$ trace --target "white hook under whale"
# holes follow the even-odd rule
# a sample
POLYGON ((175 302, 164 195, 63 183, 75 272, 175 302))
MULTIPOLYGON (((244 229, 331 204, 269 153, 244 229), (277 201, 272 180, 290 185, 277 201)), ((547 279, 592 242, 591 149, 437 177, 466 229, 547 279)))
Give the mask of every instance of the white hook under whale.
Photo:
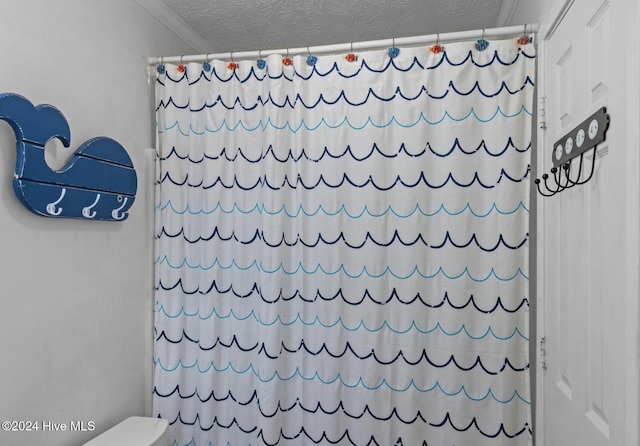
POLYGON ((94 218, 97 214, 97 212, 95 211, 91 212, 91 209, 96 206, 99 201, 102 195, 98 193, 94 202, 89 206, 83 208, 82 211, 82 215, 86 218, 90 218, 90 219, 94 218))
POLYGON ((60 215, 63 209, 62 207, 56 209, 56 207, 63 199, 66 193, 66 188, 62 188, 61 194, 59 198, 55 201, 47 204, 46 209, 47 213, 51 215, 57 216, 60 215))
POLYGON ((123 203, 122 204, 119 208, 112 210, 112 218, 116 220, 122 220, 126 215, 126 213, 120 213, 120 209, 121 210, 125 207, 128 200, 128 197, 124 197, 123 203))

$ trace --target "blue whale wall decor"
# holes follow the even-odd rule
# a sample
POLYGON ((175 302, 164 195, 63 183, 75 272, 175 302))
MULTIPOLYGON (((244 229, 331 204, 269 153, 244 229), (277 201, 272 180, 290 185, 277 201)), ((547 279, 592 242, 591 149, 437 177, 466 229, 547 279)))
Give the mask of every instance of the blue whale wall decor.
POLYGON ((67 164, 58 171, 52 170, 45 161, 45 145, 51 138, 58 138, 66 148, 70 146, 70 128, 64 116, 56 107, 45 104, 35 106, 27 99, 17 94, 4 93, 0 95, 0 118, 10 124, 16 136, 17 157, 13 185, 16 196, 27 209, 41 216, 101 220, 121 221, 128 217, 128 211, 134 202, 137 188, 137 176, 131 160, 124 148, 115 140, 105 137, 92 138, 81 145, 67 164))

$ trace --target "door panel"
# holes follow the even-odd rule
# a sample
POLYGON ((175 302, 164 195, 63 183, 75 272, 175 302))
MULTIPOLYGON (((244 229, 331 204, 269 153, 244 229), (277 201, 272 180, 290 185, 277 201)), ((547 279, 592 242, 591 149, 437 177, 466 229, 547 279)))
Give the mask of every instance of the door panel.
MULTIPOLYGON (((537 370, 539 415, 536 439, 538 445, 622 446, 638 444, 638 419, 630 420, 628 410, 638 398, 638 384, 630 381, 628 367, 637 367, 637 358, 629 362, 629 353, 638 353, 638 340, 629 338, 629 333, 636 333, 625 312, 637 308, 637 277, 633 284, 625 274, 629 269, 624 260, 636 259, 640 239, 637 214, 629 205, 638 194, 638 170, 621 168, 637 162, 636 147, 638 120, 637 107, 629 107, 629 100, 638 101, 636 85, 640 79, 629 79, 629 57, 639 57, 638 44, 629 36, 638 36, 638 6, 636 1, 581 0, 571 2, 543 37, 542 90, 545 106, 546 130, 540 132, 538 154, 538 176, 551 169, 551 151, 556 141, 603 105, 612 118, 606 141, 597 147, 594 176, 588 183, 564 191, 548 198, 538 197, 538 289, 539 332, 544 338, 544 355, 537 370)), ((583 177, 589 175, 593 151, 587 153, 583 177)))

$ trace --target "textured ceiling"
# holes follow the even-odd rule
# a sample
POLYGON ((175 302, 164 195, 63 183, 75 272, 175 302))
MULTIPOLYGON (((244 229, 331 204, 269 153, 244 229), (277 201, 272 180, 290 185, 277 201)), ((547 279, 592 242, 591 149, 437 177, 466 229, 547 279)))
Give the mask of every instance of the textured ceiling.
POLYGON ((499 21, 505 16, 505 9, 513 6, 513 0, 158 0, 163 2, 210 44, 211 52, 229 52, 314 46, 350 42, 354 42, 489 28, 505 25, 499 21))

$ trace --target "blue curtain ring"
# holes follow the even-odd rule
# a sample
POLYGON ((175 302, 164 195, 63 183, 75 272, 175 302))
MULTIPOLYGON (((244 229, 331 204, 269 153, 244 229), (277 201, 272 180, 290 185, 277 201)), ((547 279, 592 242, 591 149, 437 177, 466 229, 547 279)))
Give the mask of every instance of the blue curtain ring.
POLYGON ((317 62, 317 57, 312 55, 308 55, 310 56, 307 56, 306 61, 309 66, 314 66, 317 62))
POLYGON ((478 51, 483 51, 487 49, 489 45, 489 42, 484 39, 478 39, 475 46, 478 51))
POLYGON ((398 56, 400 52, 400 49, 396 47, 392 47, 388 49, 388 54, 390 58, 394 58, 398 56))
POLYGON ((257 65, 260 70, 265 69, 266 65, 266 60, 262 59, 258 59, 256 62, 257 65))
POLYGON ((208 72, 211 71, 211 64, 207 61, 206 60, 203 64, 203 67, 204 71, 208 72))
POLYGON ((162 75, 165 74, 165 66, 163 64, 159 64, 158 66, 157 64, 157 72, 162 75))

